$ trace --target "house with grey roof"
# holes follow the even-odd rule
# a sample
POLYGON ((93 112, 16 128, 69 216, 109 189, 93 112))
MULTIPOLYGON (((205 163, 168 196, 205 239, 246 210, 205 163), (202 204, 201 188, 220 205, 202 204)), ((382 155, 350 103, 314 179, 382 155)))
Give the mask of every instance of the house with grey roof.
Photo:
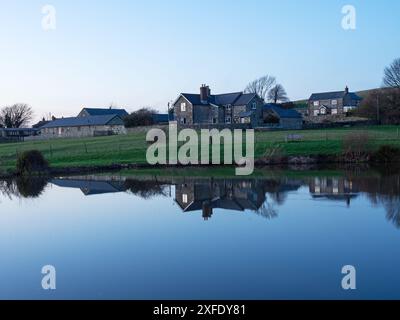
POLYGON ((247 125, 252 127, 256 127, 261 123, 262 117, 262 111, 263 101, 256 93, 247 93, 240 92, 212 95, 209 86, 202 85, 199 94, 181 93, 173 105, 174 109, 175 121, 181 126, 205 126, 220 125, 228 127, 237 124, 247 125))
POLYGON ((263 126, 271 128, 283 129, 290 130, 295 130, 302 129, 303 125, 303 119, 302 115, 294 109, 286 109, 277 104, 271 103, 263 106, 263 126))
POLYGON ((119 115, 111 114, 109 115, 99 115, 56 119, 53 121, 49 122, 40 128, 40 134, 42 138, 69 138, 86 137, 101 136, 126 133, 124 123, 122 119, 119 115))
POLYGON ((83 108, 81 112, 78 115, 78 117, 97 116, 116 115, 117 115, 122 118, 128 115, 128 112, 124 109, 116 109, 109 107, 111 108, 83 108))
POLYGON ((310 98, 308 103, 309 111, 309 115, 313 117, 321 116, 326 115, 342 115, 347 113, 352 110, 356 109, 359 105, 362 99, 356 93, 350 92, 347 86, 344 91, 317 93, 312 94, 310 98))

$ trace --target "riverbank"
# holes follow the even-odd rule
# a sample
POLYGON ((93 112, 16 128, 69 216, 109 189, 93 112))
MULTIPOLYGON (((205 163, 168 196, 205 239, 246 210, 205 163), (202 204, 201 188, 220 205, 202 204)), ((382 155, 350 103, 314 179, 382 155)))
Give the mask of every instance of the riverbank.
MULTIPOLYGON (((399 126, 370 126, 366 127, 313 130, 285 131, 256 132, 255 149, 255 164, 257 168, 274 165, 302 165, 309 166, 323 163, 370 162, 370 155, 381 147, 387 145, 400 148, 400 141, 399 126), (301 137, 296 141, 290 141, 289 135, 294 135, 301 137), (344 153, 354 152, 355 156, 344 157, 344 153)), ((127 135, 79 139, 66 139, 6 144, 0 144, 0 176, 11 176, 15 174, 16 159, 21 152, 29 150, 40 150, 49 163, 51 173, 58 174, 102 172, 113 170, 138 169, 147 169, 162 170, 166 167, 153 167, 148 165, 146 159, 146 151, 148 147, 145 138, 146 132, 138 132, 127 135)))

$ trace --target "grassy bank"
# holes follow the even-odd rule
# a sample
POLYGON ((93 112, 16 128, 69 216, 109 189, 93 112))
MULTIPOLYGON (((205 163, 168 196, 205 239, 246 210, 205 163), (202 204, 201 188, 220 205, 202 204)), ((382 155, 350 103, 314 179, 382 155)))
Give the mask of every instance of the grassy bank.
MULTIPOLYGON (((148 145, 145 141, 145 133, 136 133, 127 135, 79 139, 64 139, 6 144, 0 144, 0 167, 3 172, 14 168, 18 154, 24 151, 35 149, 42 152, 52 167, 61 167, 98 166, 116 164, 126 164, 133 163, 142 164, 146 163, 146 152, 148 145)), ((314 130, 292 131, 256 132, 256 158, 263 156, 268 149, 279 147, 280 151, 287 156, 330 155, 340 154, 343 150, 343 138, 361 132, 367 132, 369 137, 368 142, 370 148, 375 149, 382 145, 391 145, 400 147, 399 126, 372 126, 370 127, 348 128, 314 130), (297 134, 302 136, 302 141, 296 142, 286 142, 287 134, 297 134)))

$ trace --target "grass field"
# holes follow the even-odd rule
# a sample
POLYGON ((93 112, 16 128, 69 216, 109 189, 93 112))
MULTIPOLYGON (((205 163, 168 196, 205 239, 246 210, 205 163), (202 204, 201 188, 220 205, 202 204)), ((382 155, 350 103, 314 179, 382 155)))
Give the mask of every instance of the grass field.
MULTIPOLYGON (((53 167, 90 166, 135 163, 146 163, 146 152, 148 145, 145 140, 145 133, 135 133, 135 134, 116 136, 79 139, 65 139, 6 144, 0 144, 0 167, 2 171, 10 170, 15 167, 17 155, 23 151, 36 149, 41 151, 53 167)), ((399 126, 372 126, 368 127, 348 128, 315 130, 256 132, 256 158, 264 155, 267 149, 278 147, 286 156, 327 155, 332 155, 341 153, 343 149, 343 138, 358 132, 367 132, 369 137, 369 145, 373 149, 385 144, 392 145, 400 147, 400 139, 399 126), (302 142, 286 142, 287 134, 297 134, 302 136, 302 142)))

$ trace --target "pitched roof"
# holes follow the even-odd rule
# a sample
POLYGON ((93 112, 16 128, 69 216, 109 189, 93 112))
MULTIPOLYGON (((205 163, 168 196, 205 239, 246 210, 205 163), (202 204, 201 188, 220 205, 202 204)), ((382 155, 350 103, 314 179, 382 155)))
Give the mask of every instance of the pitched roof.
POLYGON ((75 188, 80 189, 86 195, 93 195, 111 193, 115 193, 124 192, 126 189, 122 183, 107 181, 77 180, 79 179, 60 179, 52 179, 51 182, 53 184, 63 188, 75 188))
POLYGON ((154 122, 157 123, 165 123, 169 122, 170 118, 170 115, 168 114, 153 114, 152 117, 154 122))
POLYGON ((236 92, 238 93, 232 93, 216 95, 214 96, 215 102, 215 104, 220 105, 226 105, 230 104, 232 105, 239 99, 242 94, 241 92, 236 92))
POLYGON ((128 113, 125 109, 121 109, 103 108, 85 108, 81 111, 85 111, 91 116, 110 115, 117 115, 121 117, 127 116, 129 114, 128 113))
MULTIPOLYGON (((253 93, 246 94, 242 92, 237 92, 235 93, 231 93, 215 95, 210 95, 208 99, 208 104, 213 104, 219 106, 230 105, 235 106, 239 106, 246 105, 257 95, 253 93)), ((196 105, 205 105, 201 101, 200 94, 181 93, 181 95, 185 97, 191 104, 196 105)))
POLYGON ((35 132, 39 130, 36 128, 0 128, 0 131, 9 132, 22 132, 20 131, 29 132, 35 132))
POLYGON ((254 93, 249 93, 247 94, 242 94, 239 98, 234 104, 234 105, 239 106, 246 105, 257 95, 254 93))
POLYGON ((346 92, 344 91, 336 91, 338 92, 334 92, 316 93, 312 94, 309 100, 314 101, 320 100, 324 100, 341 99, 346 97, 347 96, 351 97, 351 99, 356 100, 361 100, 361 99, 357 94, 350 92, 346 95, 346 92))
POLYGON ((110 115, 94 116, 80 117, 76 117, 57 119, 48 123, 40 128, 47 128, 68 127, 85 126, 106 125, 110 122, 116 118, 122 126, 123 122, 119 115, 112 114, 110 115))
POLYGON ((284 109, 280 107, 280 106, 276 104, 271 103, 269 104, 264 105, 263 109, 266 110, 271 110, 275 112, 281 118, 302 118, 302 116, 300 113, 293 109, 284 109))

